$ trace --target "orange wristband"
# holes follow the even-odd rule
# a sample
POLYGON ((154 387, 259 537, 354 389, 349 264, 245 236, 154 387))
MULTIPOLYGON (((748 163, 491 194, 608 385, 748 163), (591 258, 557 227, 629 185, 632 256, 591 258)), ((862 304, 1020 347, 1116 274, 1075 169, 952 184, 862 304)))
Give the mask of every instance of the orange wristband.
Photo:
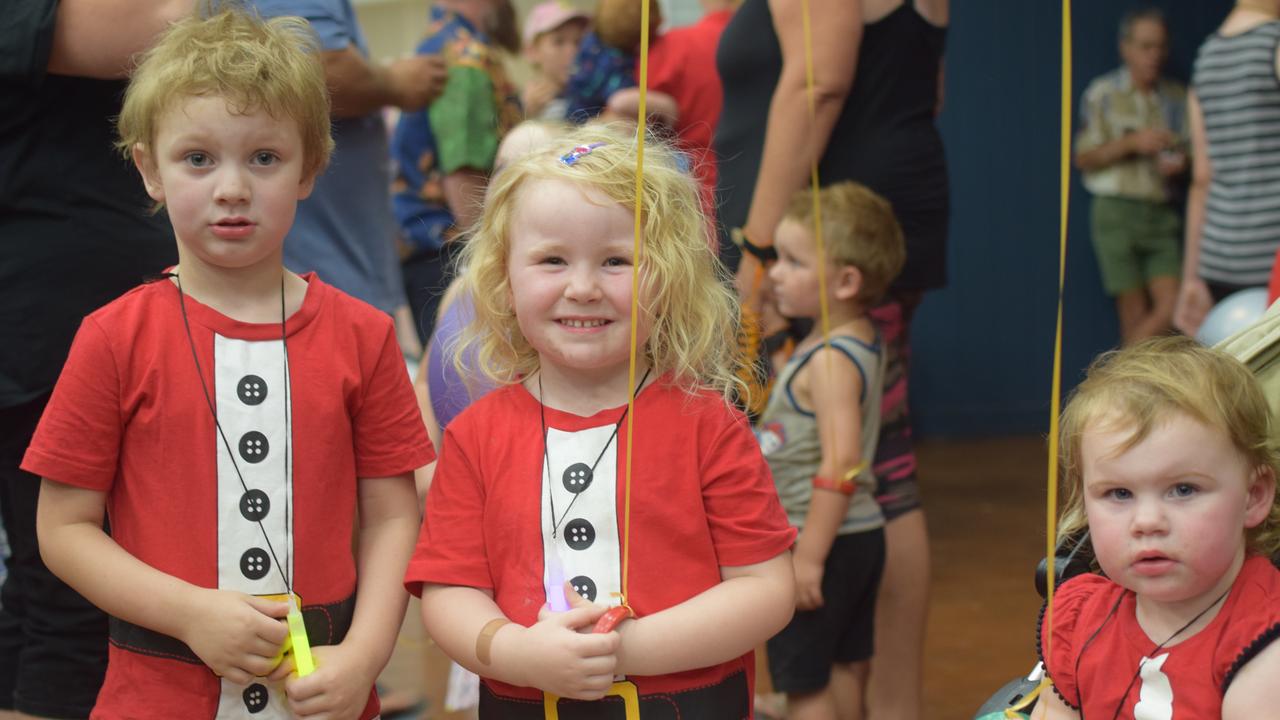
POLYGON ((500 628, 512 622, 505 618, 494 618, 487 623, 481 630, 477 637, 475 649, 475 654, 478 661, 484 665, 491 665, 491 647, 493 639, 500 628))
POLYGON ((857 488, 856 483, 851 480, 835 480, 815 475, 812 481, 813 488, 832 491, 851 496, 855 493, 857 488))

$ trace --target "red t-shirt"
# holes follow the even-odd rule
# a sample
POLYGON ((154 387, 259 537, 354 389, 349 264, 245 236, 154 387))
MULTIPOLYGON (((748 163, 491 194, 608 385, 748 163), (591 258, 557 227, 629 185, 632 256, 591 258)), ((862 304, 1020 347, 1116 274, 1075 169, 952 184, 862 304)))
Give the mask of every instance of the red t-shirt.
MULTIPOLYGON (((286 565, 305 608, 349 601, 357 586, 351 543, 358 479, 403 475, 435 459, 389 316, 307 275, 309 285, 302 307, 287 320, 289 432, 285 430, 284 354, 279 323, 252 324, 236 321, 186 296, 186 312, 204 380, 235 458, 234 467, 213 421, 183 324, 177 288, 170 280, 141 285, 84 319, 23 463, 23 470, 68 485, 106 492, 112 538, 127 552, 156 569, 196 585, 259 594, 283 593, 283 580, 263 542, 266 531, 279 562, 286 565), (237 468, 250 492, 242 490, 237 468)), ((249 714, 244 687, 227 687, 203 665, 127 650, 113 634, 107 673, 93 718, 207 718, 249 714)), ((279 695, 253 695, 273 700, 251 717, 270 717, 279 695)), ((372 694, 363 718, 377 715, 377 700, 372 694)))
MULTIPOLYGON (((622 482, 627 434, 635 422, 628 599, 640 618, 674 606, 721 582, 720 567, 760 563, 788 550, 795 536, 778 501, 767 467, 745 417, 712 393, 687 394, 663 379, 641 391, 635 402, 634 415, 621 425, 616 439, 609 439, 625 408, 612 408, 585 418, 546 407, 547 444, 544 458, 539 401, 518 384, 494 391, 463 412, 446 428, 441 456, 427 500, 425 519, 405 583, 417 595, 425 582, 490 589, 503 613, 518 624, 532 625, 546 600, 544 559, 554 546, 563 563, 565 580, 600 604, 618 604, 610 595, 618 586, 625 495, 622 482), (558 540, 551 539, 550 525, 558 524, 558 540)), ((642 695, 711 685, 741 670, 754 677, 750 653, 713 667, 656 677, 631 678, 642 695)), ((540 699, 540 692, 485 679, 497 694, 513 697, 540 699)))
POLYGON ((715 207, 713 200, 717 177, 717 161, 710 147, 722 107, 723 93, 715 58, 720 36, 732 17, 732 9, 707 13, 695 24, 671 30, 654 39, 650 48, 648 66, 648 89, 672 95, 680 112, 675 128, 680 148, 689 154, 694 165, 694 174, 699 179, 705 208, 713 216, 715 207))
MULTIPOLYGON (((1238 670, 1280 636, 1280 572, 1264 557, 1248 557, 1220 611, 1208 625, 1193 636, 1149 657, 1159 643, 1148 638, 1135 617, 1135 595, 1104 577, 1090 574, 1071 579, 1055 594, 1051 654, 1045 664, 1056 692, 1074 710, 1082 703, 1085 717, 1109 718, 1120 707, 1119 718, 1133 719, 1140 703, 1147 712, 1143 717, 1167 717, 1173 720, 1200 720, 1220 717, 1223 697, 1238 670), (1149 658, 1143 666, 1139 678, 1133 679, 1144 659, 1149 658)), ((1043 639, 1040 651, 1044 657, 1043 639)))

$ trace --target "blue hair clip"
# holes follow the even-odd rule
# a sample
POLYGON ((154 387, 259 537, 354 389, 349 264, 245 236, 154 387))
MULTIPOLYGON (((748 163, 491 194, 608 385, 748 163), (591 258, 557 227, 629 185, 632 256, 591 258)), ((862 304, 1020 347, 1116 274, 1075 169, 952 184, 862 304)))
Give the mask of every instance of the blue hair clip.
POLYGON ((561 162, 568 166, 572 166, 582 157, 589 154, 595 149, 607 144, 603 142, 596 142, 585 145, 575 147, 574 149, 560 157, 561 162))

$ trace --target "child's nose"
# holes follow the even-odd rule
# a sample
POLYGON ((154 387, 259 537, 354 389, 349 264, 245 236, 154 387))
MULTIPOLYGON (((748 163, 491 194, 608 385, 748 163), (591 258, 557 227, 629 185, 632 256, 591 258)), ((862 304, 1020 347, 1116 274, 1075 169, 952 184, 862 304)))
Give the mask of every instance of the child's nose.
POLYGON ((575 268, 570 272, 565 291, 566 297, 580 301, 591 301, 599 298, 600 288, 595 272, 587 268, 575 268))
POLYGON ((1164 532, 1167 528, 1167 517, 1162 504, 1158 499, 1152 498, 1136 500, 1131 525, 1134 533, 1143 535, 1164 532))
POLYGON ((218 202, 227 203, 234 203, 246 201, 249 196, 249 185, 242 169, 231 167, 224 167, 219 175, 218 181, 215 190, 215 198, 218 202))

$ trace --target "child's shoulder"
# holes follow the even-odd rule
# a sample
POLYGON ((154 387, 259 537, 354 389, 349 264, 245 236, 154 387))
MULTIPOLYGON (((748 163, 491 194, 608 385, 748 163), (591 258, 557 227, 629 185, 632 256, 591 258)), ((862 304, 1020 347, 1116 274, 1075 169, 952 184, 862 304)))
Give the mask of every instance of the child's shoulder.
POLYGON ((375 328, 382 332, 384 328, 393 328, 394 324, 391 317, 388 313, 325 282, 313 273, 308 273, 303 276, 308 282, 308 296, 304 302, 304 307, 314 301, 317 315, 333 322, 348 323, 357 328, 375 328))
POLYGON ((134 287, 90 313, 86 318, 100 325, 115 328, 134 326, 140 326, 165 303, 177 304, 177 288, 166 277, 146 281, 134 287))

